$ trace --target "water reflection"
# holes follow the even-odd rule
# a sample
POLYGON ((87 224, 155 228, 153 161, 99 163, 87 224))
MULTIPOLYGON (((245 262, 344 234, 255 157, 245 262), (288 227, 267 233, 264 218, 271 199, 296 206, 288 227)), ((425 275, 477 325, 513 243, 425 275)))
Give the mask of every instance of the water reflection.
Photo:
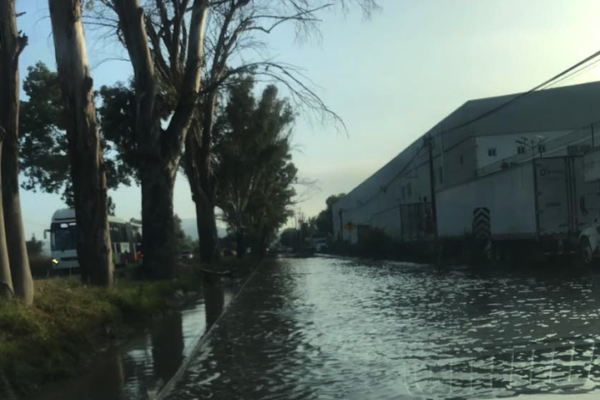
POLYGON ((597 359, 600 334, 598 275, 579 276, 545 273, 540 276, 494 273, 482 277, 463 270, 446 271, 400 263, 363 264, 359 262, 328 259, 275 261, 262 267, 210 336, 206 346, 196 355, 188 371, 168 399, 218 398, 233 399, 446 399, 494 398, 537 393, 581 393, 600 388, 600 364, 597 359))
POLYGON ((183 353, 184 346, 183 335, 182 317, 180 313, 174 313, 166 317, 166 320, 153 330, 151 335, 152 345, 151 347, 152 351, 154 380, 163 383, 167 382, 179 368, 184 358, 183 353))
POLYGON ((214 276, 204 280, 203 291, 206 307, 206 325, 211 326, 219 318, 223 310, 225 302, 225 293, 224 286, 220 279, 214 276))
POLYGON ((232 297, 235 287, 217 283, 204 285, 204 296, 180 311, 168 315, 156 321, 141 334, 121 346, 112 349, 97 360, 90 370, 80 377, 44 387, 42 392, 29 397, 28 400, 145 400, 153 398, 174 375, 196 345, 206 330, 219 316, 232 297))

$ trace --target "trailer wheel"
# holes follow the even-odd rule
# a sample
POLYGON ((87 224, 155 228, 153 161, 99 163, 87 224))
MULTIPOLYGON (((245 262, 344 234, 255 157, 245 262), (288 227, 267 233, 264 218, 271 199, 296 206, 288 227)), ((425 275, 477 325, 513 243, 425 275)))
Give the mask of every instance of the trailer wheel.
POLYGON ((579 253, 580 259, 583 265, 585 266, 589 266, 592 264, 593 260, 593 252, 588 238, 587 237, 583 237, 580 241, 579 246, 579 253))

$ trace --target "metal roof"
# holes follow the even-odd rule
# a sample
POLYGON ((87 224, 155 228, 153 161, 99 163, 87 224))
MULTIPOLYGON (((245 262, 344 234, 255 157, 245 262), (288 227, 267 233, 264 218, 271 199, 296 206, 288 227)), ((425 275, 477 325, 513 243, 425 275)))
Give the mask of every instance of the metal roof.
MULTIPOLYGON (((523 97, 494 113, 482 119, 456 129, 456 128, 513 99, 522 93, 472 100, 468 101, 430 129, 427 133, 438 137, 442 132, 444 148, 447 149, 471 137, 530 132, 539 132, 575 130, 600 120, 600 81, 536 91, 523 97)), ((410 145, 341 199, 336 208, 353 208, 366 199, 377 194, 381 188, 395 178, 399 172, 409 164, 422 145, 423 134, 410 145)), ((427 158, 424 151, 415 159, 416 163, 427 158)), ((439 152, 439 148, 433 152, 439 152)))

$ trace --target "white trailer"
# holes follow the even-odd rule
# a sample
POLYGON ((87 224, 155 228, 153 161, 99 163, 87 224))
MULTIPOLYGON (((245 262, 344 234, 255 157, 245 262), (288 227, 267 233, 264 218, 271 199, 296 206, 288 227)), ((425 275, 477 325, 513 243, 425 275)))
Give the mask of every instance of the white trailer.
MULTIPOLYGON (((589 225, 583 229, 579 237, 579 251, 582 261, 586 264, 591 264, 594 258, 600 257, 600 225, 599 216, 595 214, 595 217, 589 225)), ((591 186, 597 188, 600 192, 600 149, 595 149, 585 154, 584 158, 584 178, 586 183, 591 186)))
POLYGON ((597 185, 585 183, 583 157, 564 157, 542 158, 525 163, 509 166, 502 170, 473 180, 467 183, 437 192, 436 199, 439 237, 460 239, 470 236, 488 240, 492 243, 511 242, 536 242, 542 244, 541 248, 545 252, 575 251, 581 230, 598 216, 599 204, 597 185))

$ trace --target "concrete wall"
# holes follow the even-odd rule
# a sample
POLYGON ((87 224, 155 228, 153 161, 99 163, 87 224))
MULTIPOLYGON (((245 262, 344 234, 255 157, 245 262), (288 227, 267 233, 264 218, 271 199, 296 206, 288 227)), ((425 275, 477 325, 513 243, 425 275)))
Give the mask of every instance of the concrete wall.
MULTIPOLYGON (((477 168, 481 168, 518 154, 518 148, 521 144, 516 143, 517 140, 522 141, 523 137, 537 142, 539 136, 546 139, 543 144, 544 148, 550 141, 566 135, 572 131, 554 131, 552 132, 543 132, 521 133, 487 136, 481 136, 476 138, 476 148, 477 168), (489 149, 495 149, 497 156, 489 156, 489 149)), ((531 149, 525 146, 525 152, 531 155, 531 149)))
MULTIPOLYGON (((489 173, 480 169, 493 165, 506 157, 515 156, 518 147, 515 141, 523 136, 532 137, 539 135, 549 138, 546 143, 565 141, 560 149, 553 151, 553 156, 566 154, 571 138, 570 132, 600 119, 597 107, 600 102, 600 82, 546 90, 529 95, 476 122, 466 123, 518 96, 518 94, 468 101, 427 132, 434 138, 434 166, 436 191, 442 191, 468 182, 489 173), (488 147, 496 147, 497 157, 488 157, 488 147)), ((399 209, 399 205, 419 203, 431 198, 428 153, 420 138, 355 188, 334 206, 334 230, 337 238, 340 232, 339 209, 343 210, 343 224, 351 222, 355 225, 367 225, 383 229, 392 237, 399 239, 402 225, 399 209)), ((344 238, 353 242, 357 240, 356 229, 352 231, 343 230, 344 238)), ((505 186, 497 190, 506 190, 505 186)))
POLYGON ((493 236, 501 237, 506 235, 528 237, 534 237, 536 232, 535 210, 532 163, 520 165, 509 170, 496 173, 437 193, 438 232, 441 237, 462 238, 466 234, 472 234, 473 212, 476 208, 486 207, 490 212, 491 222, 491 232, 493 236))

